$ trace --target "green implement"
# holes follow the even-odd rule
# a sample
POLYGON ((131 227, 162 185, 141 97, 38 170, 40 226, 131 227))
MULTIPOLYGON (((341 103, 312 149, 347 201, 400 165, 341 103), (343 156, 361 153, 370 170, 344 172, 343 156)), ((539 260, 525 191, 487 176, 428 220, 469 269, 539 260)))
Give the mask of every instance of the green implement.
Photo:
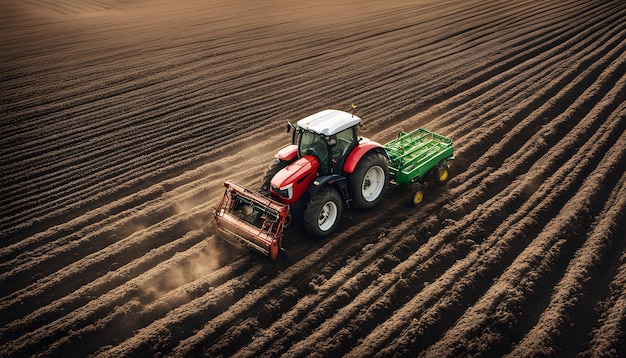
POLYGON ((391 180, 395 184, 400 185, 411 184, 417 182, 423 182, 425 176, 429 174, 433 169, 449 160, 453 160, 454 149, 453 144, 451 139, 429 131, 423 128, 419 128, 409 133, 405 132, 401 132, 396 139, 384 145, 384 148, 388 155, 389 159, 389 169, 391 180))

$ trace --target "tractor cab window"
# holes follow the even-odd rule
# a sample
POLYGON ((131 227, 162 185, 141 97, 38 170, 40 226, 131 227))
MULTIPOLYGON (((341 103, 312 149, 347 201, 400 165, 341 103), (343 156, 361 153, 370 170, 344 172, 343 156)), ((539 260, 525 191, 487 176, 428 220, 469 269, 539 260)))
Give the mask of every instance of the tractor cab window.
POLYGON ((298 149, 301 157, 308 154, 316 155, 320 163, 320 168, 319 170, 321 175, 330 174, 341 174, 343 165, 347 156, 350 151, 358 142, 356 135, 355 128, 351 127, 344 130, 334 135, 326 136, 304 130, 300 130, 297 140, 298 149))
POLYGON ((349 152, 357 143, 353 126, 340 132, 335 135, 331 136, 331 140, 332 156, 331 165, 332 173, 338 174, 342 174, 342 167, 349 152))
POLYGON ((327 140, 322 136, 318 134, 304 130, 302 130, 299 140, 298 147, 299 152, 301 157, 302 156, 309 154, 315 155, 320 162, 320 172, 325 173, 329 171, 328 144, 327 140))

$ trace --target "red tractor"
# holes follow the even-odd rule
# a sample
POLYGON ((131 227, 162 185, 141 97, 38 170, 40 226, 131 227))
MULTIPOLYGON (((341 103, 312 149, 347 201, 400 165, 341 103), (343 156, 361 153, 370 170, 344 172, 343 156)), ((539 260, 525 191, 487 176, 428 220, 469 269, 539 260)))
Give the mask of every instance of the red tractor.
POLYGON ((313 237, 324 237, 329 235, 337 228, 344 206, 364 210, 372 209, 380 203, 389 180, 389 159, 383 145, 358 135, 357 126, 362 120, 353 114, 337 110, 325 110, 300 120, 294 125, 288 122, 287 131, 292 133, 292 143, 278 152, 263 177, 260 190, 256 193, 230 181, 225 182, 226 192, 214 214, 219 230, 228 241, 232 238, 277 260, 282 244, 282 232, 293 216, 301 217, 306 232, 313 237))

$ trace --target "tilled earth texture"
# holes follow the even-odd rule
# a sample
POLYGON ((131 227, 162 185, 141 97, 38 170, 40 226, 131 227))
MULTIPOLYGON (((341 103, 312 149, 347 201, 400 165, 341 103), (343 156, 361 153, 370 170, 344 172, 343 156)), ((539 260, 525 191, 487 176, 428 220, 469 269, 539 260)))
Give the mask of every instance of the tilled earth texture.
POLYGON ((0 356, 235 356, 239 357, 382 356, 618 356, 626 351, 626 1, 546 1, 410 0, 379 1, 109 0, 6 0, 0 6, 0 240, 0 356), (276 151, 291 141, 284 124, 327 108, 349 110, 352 103, 364 123, 361 134, 384 144, 401 131, 424 127, 454 139, 456 150, 447 187, 428 186, 422 206, 409 208, 410 187, 390 187, 381 206, 367 213, 347 209, 337 232, 326 240, 310 240, 298 225, 290 226, 284 243, 289 259, 274 262, 256 253, 229 246, 216 236, 211 214, 228 179, 255 188, 276 151))

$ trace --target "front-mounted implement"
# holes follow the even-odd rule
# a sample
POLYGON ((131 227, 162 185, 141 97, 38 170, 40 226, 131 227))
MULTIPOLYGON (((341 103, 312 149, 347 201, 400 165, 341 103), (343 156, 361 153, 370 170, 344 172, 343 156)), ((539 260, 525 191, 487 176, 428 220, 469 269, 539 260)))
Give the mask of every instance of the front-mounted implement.
POLYGON ((233 244, 241 244, 259 251, 274 260, 278 258, 282 245, 283 231, 290 219, 289 206, 260 195, 230 181, 226 181, 224 185, 226 189, 223 197, 213 214, 222 237, 233 244))

